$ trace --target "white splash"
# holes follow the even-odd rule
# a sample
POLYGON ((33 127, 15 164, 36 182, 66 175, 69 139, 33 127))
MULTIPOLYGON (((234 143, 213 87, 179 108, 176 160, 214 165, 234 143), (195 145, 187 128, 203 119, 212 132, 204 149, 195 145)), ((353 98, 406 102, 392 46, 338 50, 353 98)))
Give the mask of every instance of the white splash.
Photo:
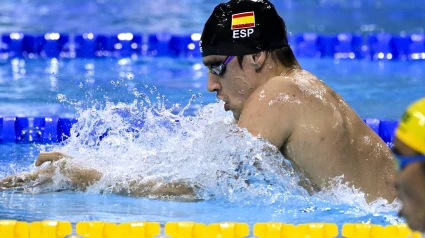
MULTIPOLYGON (((74 157, 69 164, 77 166, 95 169, 103 174, 102 179, 89 188, 90 192, 105 193, 128 188, 130 183, 136 181, 140 183, 155 181, 163 182, 176 181, 183 181, 196 188, 198 197, 205 200, 221 198, 232 202, 245 203, 253 200, 268 204, 274 203, 288 193, 307 196, 307 192, 298 185, 299 178, 289 163, 274 146, 264 140, 254 137, 246 130, 242 130, 233 123, 233 115, 223 110, 223 103, 211 104, 204 107, 195 116, 185 117, 181 113, 173 114, 174 107, 168 108, 160 101, 156 103, 150 101, 145 94, 136 93, 138 98, 131 104, 115 103, 108 102, 104 105, 95 105, 90 109, 79 110, 78 122, 73 126, 70 137, 65 143, 53 146, 52 150, 62 151, 74 157)), ((54 183, 67 182, 61 176, 54 183)), ((65 96, 60 99, 66 100, 65 96)))
MULTIPOLYGON (((78 121, 71 130, 71 137, 62 144, 58 144, 48 149, 64 152, 74 157, 71 164, 81 167, 93 168, 103 173, 102 179, 87 190, 92 193, 109 193, 119 190, 125 190, 132 181, 144 182, 151 181, 184 181, 196 189, 198 198, 205 200, 214 199, 223 200, 226 204, 251 205, 257 206, 275 204, 277 208, 287 212, 309 211, 312 206, 330 207, 340 204, 345 204, 351 207, 344 212, 355 214, 394 211, 394 204, 388 204, 385 200, 379 199, 371 204, 367 203, 362 193, 336 179, 332 186, 318 193, 311 195, 301 186, 305 180, 295 172, 290 162, 271 144, 253 136, 245 130, 238 128, 233 122, 232 113, 223 111, 223 102, 210 104, 200 109, 196 116, 184 117, 182 111, 175 113, 176 105, 167 109, 159 95, 156 102, 151 101, 147 95, 136 91, 132 93, 137 97, 132 104, 114 103, 109 102, 103 105, 94 105, 88 109, 78 109, 78 105, 74 102, 79 114, 78 121)), ((66 186, 66 179, 62 176, 58 175, 53 178, 54 185, 35 192, 40 192, 52 190, 66 186)), ((59 96, 60 100, 68 101, 65 96, 59 96)), ((395 219, 391 214, 387 220, 395 219)))
POLYGON ((343 176, 339 176, 334 178, 330 182, 330 186, 326 189, 325 189, 314 195, 316 198, 330 202, 335 205, 342 204, 351 206, 354 209, 347 210, 345 214, 352 214, 358 216, 369 214, 374 214, 391 212, 397 210, 401 208, 400 202, 396 200, 392 203, 388 203, 387 199, 380 198, 368 203, 366 199, 366 195, 361 191, 350 185, 347 182, 343 183, 343 176))

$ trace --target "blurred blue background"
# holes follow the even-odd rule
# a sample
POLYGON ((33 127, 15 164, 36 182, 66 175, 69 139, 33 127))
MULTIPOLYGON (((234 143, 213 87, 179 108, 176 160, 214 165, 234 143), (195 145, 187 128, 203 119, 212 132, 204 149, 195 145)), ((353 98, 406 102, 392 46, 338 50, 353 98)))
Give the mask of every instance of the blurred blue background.
MULTIPOLYGON (((21 31, 31 33, 58 32, 74 33, 91 32, 107 33, 120 32, 136 32, 153 33, 160 32, 183 33, 201 32, 204 23, 216 5, 225 1, 209 0, 157 0, 153 1, 143 0, 36 0, 2 0, 0 8, 0 32, 21 31)), ((402 1, 396 0, 273 0, 272 2, 287 23, 289 31, 293 33, 308 32, 330 33, 353 32, 381 32, 398 33, 402 32, 411 33, 419 33, 424 31, 425 13, 425 5, 423 0, 402 1)))
MULTIPOLYGON (((419 33, 422 38, 416 46, 417 56, 425 56, 424 26, 425 18, 425 5, 422 0, 404 1, 354 0, 286 0, 284 1, 272 1, 287 24, 292 46, 303 68, 311 71, 342 95, 360 116, 390 119, 398 119, 406 106, 412 101, 423 95, 425 91, 424 60, 385 60, 392 50, 391 35, 410 40, 410 34, 419 33), (357 56, 354 60, 341 60, 330 57, 317 57, 317 36, 344 33, 356 33, 368 47, 362 57, 357 56), (369 34, 390 33, 382 36, 381 43, 376 44, 368 38, 369 34), (313 32, 319 35, 303 37, 300 33, 313 32)), ((134 100, 133 90, 143 88, 144 84, 157 87, 162 95, 166 96, 169 104, 187 104, 192 92, 204 95, 189 107, 188 113, 194 113, 201 102, 205 104, 215 102, 215 95, 206 91, 207 73, 199 57, 139 57, 122 56, 93 59, 81 57, 75 59, 38 58, 34 59, 7 57, 0 58, 0 102, 4 102, 0 110, 0 115, 39 116, 53 115, 65 117, 75 117, 75 109, 71 106, 60 103, 57 99, 57 94, 63 94, 71 100, 82 101, 90 105, 93 101, 106 100, 128 102, 134 100)), ((5 41, 13 37, 9 33, 18 32, 45 39, 45 33, 56 32, 68 35, 70 39, 76 35, 90 32, 112 36, 124 32, 130 32, 143 35, 166 33, 178 35, 200 33, 213 8, 222 1, 202 0, 163 0, 151 1, 135 0, 131 1, 117 0, 65 0, 61 1, 47 0, 3 0, 0 9, 0 33, 4 39, 1 48, 5 52, 13 48, 5 41)), ((357 48, 363 52, 364 47, 358 43, 357 48)), ((135 50, 140 52, 141 46, 135 50)))

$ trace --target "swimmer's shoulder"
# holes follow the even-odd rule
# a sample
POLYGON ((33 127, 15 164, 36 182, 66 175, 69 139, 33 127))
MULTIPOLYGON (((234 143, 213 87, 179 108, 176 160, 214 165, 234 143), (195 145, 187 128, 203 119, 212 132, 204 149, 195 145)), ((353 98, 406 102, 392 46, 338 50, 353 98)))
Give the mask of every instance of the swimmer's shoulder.
POLYGON ((284 85, 288 86, 292 84, 299 87, 300 85, 317 82, 322 82, 319 78, 310 72, 306 70, 302 69, 293 69, 283 75, 276 76, 270 79, 269 81, 275 83, 280 83, 284 85))
POLYGON ((306 100, 310 100, 321 99, 317 96, 322 96, 327 97, 331 96, 336 99, 339 99, 339 96, 325 83, 315 75, 310 72, 306 70, 300 69, 296 69, 285 75, 277 76, 272 78, 264 85, 266 88, 273 89, 277 91, 283 91, 287 93, 292 93, 296 96, 297 94, 300 98, 304 98, 306 100))
POLYGON ((295 106, 304 102, 306 98, 304 97, 304 93, 294 79, 293 74, 296 74, 296 72, 292 72, 292 73, 284 76, 278 76, 271 78, 265 83, 259 87, 254 91, 246 103, 249 105, 253 104, 257 107, 278 108, 276 109, 295 106))
POLYGON ((280 75, 269 79, 260 89, 263 90, 274 93, 292 93, 296 95, 299 94, 301 95, 303 93, 303 89, 306 85, 316 81, 320 81, 316 76, 309 72, 305 70, 301 69, 295 69, 284 75, 280 75))

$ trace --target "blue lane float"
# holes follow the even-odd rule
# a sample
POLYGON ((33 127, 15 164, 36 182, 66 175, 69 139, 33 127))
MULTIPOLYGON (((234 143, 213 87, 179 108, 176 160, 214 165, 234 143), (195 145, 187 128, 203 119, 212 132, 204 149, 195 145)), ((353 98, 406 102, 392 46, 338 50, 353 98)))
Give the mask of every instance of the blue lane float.
MULTIPOLYGON (((0 118, 0 143, 41 143, 45 144, 54 143, 58 143, 66 140, 70 135, 72 126, 79 120, 72 118, 50 117, 16 117, 10 116, 0 118)), ((391 147, 394 136, 394 131, 398 124, 398 120, 383 120, 375 118, 364 118, 363 121, 379 135, 387 145, 391 147)), ((143 122, 138 122, 139 126, 143 126, 143 122)), ((168 126, 165 123, 164 126, 168 126)))
POLYGON ((76 123, 78 119, 53 117, 37 117, 33 118, 21 117, 15 117, 12 116, 0 118, 0 139, 1 143, 42 143, 46 144, 51 143, 57 143, 66 140, 70 135, 71 126, 76 123))
POLYGON ((111 35, 88 33, 72 35, 57 33, 47 33, 43 35, 31 35, 20 33, 10 33, 1 35, 0 49, 0 53, 3 59, 18 57, 31 58, 85 58, 108 57, 154 56, 175 57, 201 57, 199 46, 200 34, 174 35, 167 33, 162 33, 145 35, 132 33, 120 33, 115 35, 111 35))
MULTIPOLYGON (((180 35, 165 33, 148 34, 136 33, 103 34, 89 33, 78 34, 50 33, 36 35, 16 33, 2 33, 0 39, 0 54, 3 59, 18 57, 31 58, 81 58, 146 56, 155 57, 200 57, 199 42, 201 34, 197 33, 180 35)), ((299 57, 332 58, 343 59, 388 60, 425 60, 425 33, 411 34, 394 34, 384 33, 368 34, 346 33, 334 34, 300 33, 289 36, 289 40, 295 54, 299 57)))

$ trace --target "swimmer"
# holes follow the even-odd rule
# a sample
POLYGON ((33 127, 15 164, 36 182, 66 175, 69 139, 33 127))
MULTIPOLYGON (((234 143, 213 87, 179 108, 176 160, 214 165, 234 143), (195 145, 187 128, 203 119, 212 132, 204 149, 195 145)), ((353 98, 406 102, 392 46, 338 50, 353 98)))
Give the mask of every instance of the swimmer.
POLYGON ((272 3, 266 0, 237 0, 217 5, 205 25, 201 38, 200 45, 203 63, 208 67, 209 71, 207 87, 210 92, 216 93, 218 98, 224 101, 224 110, 232 112, 236 123, 253 135, 267 140, 280 150, 286 159, 290 160, 296 169, 307 177, 314 187, 321 189, 327 187, 332 179, 338 176, 343 176, 344 181, 365 193, 369 202, 380 197, 392 202, 394 198, 394 189, 385 179, 394 172, 391 152, 389 148, 373 130, 345 103, 344 99, 313 74, 301 68, 288 42, 286 24, 276 11, 272 3))
POLYGON ((281 153, 319 187, 324 189, 332 178, 343 175, 345 181, 366 193, 368 201, 381 197, 386 199, 390 202, 394 201, 393 189, 385 179, 393 172, 393 163, 390 149, 372 129, 345 103, 344 99, 313 74, 301 68, 288 43, 285 21, 280 17, 271 3, 266 0, 259 1, 251 0, 238 0, 218 5, 206 23, 201 38, 201 48, 204 64, 209 68, 208 91, 216 93, 218 98, 225 102, 224 109, 232 112, 235 120, 241 128, 245 128, 252 134, 267 140, 280 149, 281 153))
POLYGON ((405 218, 410 228, 418 231, 425 232, 425 97, 409 105, 402 118, 396 130, 394 142, 393 152, 397 162, 398 168, 394 184, 397 191, 398 197, 401 201, 403 206, 399 214, 405 218))

